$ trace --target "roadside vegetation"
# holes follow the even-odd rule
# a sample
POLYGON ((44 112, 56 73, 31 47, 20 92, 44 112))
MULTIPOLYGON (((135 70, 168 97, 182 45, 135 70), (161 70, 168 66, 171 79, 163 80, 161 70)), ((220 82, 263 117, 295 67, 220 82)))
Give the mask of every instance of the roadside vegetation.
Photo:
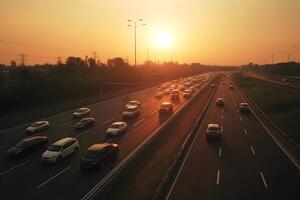
POLYGON ((299 91, 284 87, 276 86, 271 85, 259 80, 247 77, 245 77, 240 74, 234 76, 236 80, 249 96, 251 96, 256 103, 269 117, 273 122, 283 130, 294 140, 299 144, 300 142, 300 134, 299 130, 300 118, 300 95, 299 91))
MULTIPOLYGON (((108 59, 107 63, 101 63, 92 58, 69 57, 65 63, 49 64, 29 66, 18 66, 13 61, 10 66, 0 65, 0 103, 2 110, 1 115, 10 110, 16 110, 27 106, 46 105, 56 103, 62 103, 67 100, 93 96, 125 89, 137 86, 165 81, 181 77, 188 76, 205 71, 209 68, 199 64, 197 65, 180 64, 171 62, 158 64, 152 62, 148 62, 142 65, 135 67, 131 66, 121 58, 117 57, 112 59, 108 59)), ((210 70, 218 69, 212 66, 210 70)))

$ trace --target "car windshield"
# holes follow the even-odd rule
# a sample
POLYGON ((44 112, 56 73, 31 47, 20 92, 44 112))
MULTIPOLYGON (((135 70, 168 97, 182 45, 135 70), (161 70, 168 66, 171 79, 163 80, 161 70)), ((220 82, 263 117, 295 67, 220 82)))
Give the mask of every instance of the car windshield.
POLYGON ((88 109, 82 108, 80 109, 78 109, 77 112, 84 112, 88 109))
POLYGON ((101 150, 99 151, 98 149, 97 151, 93 150, 87 150, 84 155, 84 157, 94 159, 92 158, 97 158, 103 154, 103 151, 101 150))
POLYGON ((21 148, 27 148, 25 147, 29 146, 29 142, 27 141, 20 141, 16 146, 16 147, 21 148))
POLYGON ((35 123, 34 123, 30 126, 33 127, 38 127, 43 124, 41 122, 37 122, 35 123))
POLYGON ((52 145, 48 147, 48 150, 51 151, 57 152, 61 150, 62 146, 60 145, 52 145))
POLYGON ((135 101, 131 101, 127 104, 132 105, 136 105, 139 104, 135 101))
POLYGON ((120 125, 118 124, 113 124, 109 127, 111 128, 115 128, 116 129, 120 128, 120 125))
POLYGON ((209 130, 219 130, 219 127, 209 127, 209 130))

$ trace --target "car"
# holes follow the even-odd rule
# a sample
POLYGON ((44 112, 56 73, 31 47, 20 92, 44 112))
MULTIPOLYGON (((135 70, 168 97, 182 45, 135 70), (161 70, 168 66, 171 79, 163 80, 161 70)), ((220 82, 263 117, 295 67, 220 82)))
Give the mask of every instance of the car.
POLYGON ((197 88, 200 88, 202 86, 199 84, 195 84, 196 89, 197 88))
POLYGON ((106 131, 106 135, 109 136, 116 136, 120 134, 122 134, 126 132, 128 128, 128 126, 126 122, 114 122, 106 131))
POLYGON ((156 92, 155 95, 156 98, 162 98, 162 93, 160 92, 156 92))
POLYGON ((250 111, 248 103, 242 102, 241 104, 240 102, 240 107, 239 108, 240 112, 244 112, 245 113, 250 111))
POLYGON ((77 152, 79 148, 79 143, 77 139, 75 138, 69 137, 67 137, 60 140, 49 146, 47 150, 41 155, 42 162, 47 163, 55 163, 60 161, 64 158, 72 154, 77 152))
POLYGON ((96 122, 94 118, 83 118, 78 122, 76 123, 74 127, 76 128, 74 129, 82 129, 92 127, 95 123, 96 122))
POLYGON ((231 83, 229 86, 229 87, 231 90, 235 88, 234 87, 231 83))
POLYGON ((140 102, 135 100, 133 101, 129 101, 126 106, 126 108, 129 107, 133 106, 140 107, 140 102))
POLYGON ((119 152, 119 148, 118 144, 112 143, 101 143, 99 144, 95 144, 91 146, 87 149, 82 157, 81 156, 80 165, 81 169, 85 170, 94 168, 99 167, 103 167, 105 163, 113 161, 118 155, 119 152))
POLYGON ((171 93, 170 97, 172 101, 173 100, 178 100, 179 98, 179 91, 177 90, 172 90, 171 93))
POLYGON ((224 106, 224 99, 222 98, 217 98, 216 103, 218 106, 224 106))
POLYGON ((27 154, 40 149, 44 148, 48 142, 48 137, 44 136, 33 136, 35 137, 30 137, 23 139, 13 147, 8 150, 8 156, 11 157, 17 157, 22 156, 25 154, 27 154))
POLYGON ((182 96, 187 99, 191 97, 192 95, 192 93, 186 90, 182 93, 182 96))
POLYGON ((30 133, 31 134, 39 132, 43 130, 44 130, 48 129, 50 125, 49 121, 39 121, 35 122, 32 124, 27 128, 26 129, 26 133, 30 133))
POLYGON ((164 91, 164 95, 170 95, 170 89, 165 89, 164 91))
POLYGON ((215 87, 215 84, 210 84, 210 87, 213 88, 215 87))
POLYGON ((126 108, 122 115, 123 119, 133 118, 137 118, 139 115, 139 108, 136 106, 128 106, 130 107, 126 107, 126 108))
POLYGON ((190 92, 193 93, 195 92, 195 89, 192 85, 189 89, 190 92))
POLYGON ((167 114, 172 114, 173 112, 173 105, 169 102, 166 102, 162 103, 160 107, 159 112, 160 115, 167 114))
POLYGON ((206 136, 209 140, 211 138, 220 139, 222 131, 222 129, 219 124, 208 124, 208 126, 206 132, 206 136))
POLYGON ((77 109, 74 113, 73 111, 73 117, 78 118, 86 117, 86 116, 90 115, 91 111, 89 108, 81 108, 77 109))

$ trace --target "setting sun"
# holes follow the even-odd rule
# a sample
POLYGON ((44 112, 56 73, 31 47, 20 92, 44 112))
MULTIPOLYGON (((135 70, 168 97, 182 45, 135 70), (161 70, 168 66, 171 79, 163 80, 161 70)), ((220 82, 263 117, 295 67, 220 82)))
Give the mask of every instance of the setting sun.
POLYGON ((153 42, 156 47, 162 49, 167 49, 171 47, 173 42, 173 39, 171 35, 168 31, 163 30, 159 30, 161 31, 157 31, 154 35, 153 38, 153 42))

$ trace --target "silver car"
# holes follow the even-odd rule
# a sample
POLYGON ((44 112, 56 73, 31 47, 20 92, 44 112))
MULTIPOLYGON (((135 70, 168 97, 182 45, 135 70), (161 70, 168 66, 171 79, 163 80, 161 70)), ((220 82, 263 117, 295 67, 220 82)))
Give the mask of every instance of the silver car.
POLYGON ((36 133, 43 130, 48 129, 50 125, 49 121, 39 121, 35 122, 29 126, 26 130, 27 133, 32 133, 30 134, 36 133))
POLYGON ((114 122, 106 131, 107 136, 116 136, 120 134, 122 134, 126 132, 128 128, 128 126, 126 122, 114 122))

